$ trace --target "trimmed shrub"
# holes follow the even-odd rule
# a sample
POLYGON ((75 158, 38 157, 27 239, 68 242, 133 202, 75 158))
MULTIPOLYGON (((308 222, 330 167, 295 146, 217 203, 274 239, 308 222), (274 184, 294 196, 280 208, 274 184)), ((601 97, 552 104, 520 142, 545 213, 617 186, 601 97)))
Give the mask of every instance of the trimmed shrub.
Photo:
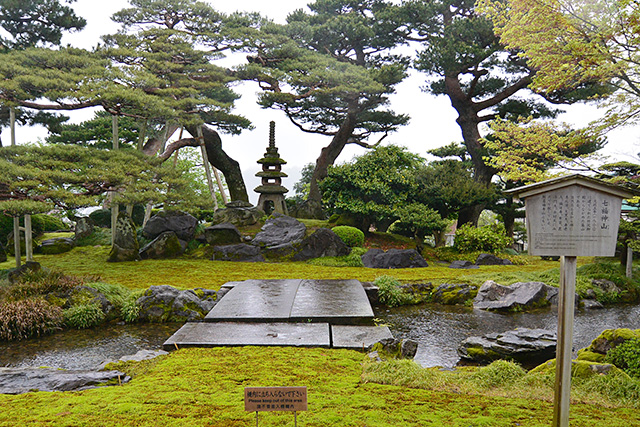
POLYGON ((307 261, 308 264, 331 267, 364 267, 361 256, 368 251, 364 248, 355 247, 357 248, 353 248, 350 254, 346 256, 334 257, 327 257, 315 258, 307 261))
POLYGON ((45 269, 34 271, 28 271, 23 274, 16 283, 11 286, 4 289, 0 296, 8 300, 17 300, 24 299, 36 296, 42 296, 50 293, 61 292, 66 292, 84 283, 83 279, 72 276, 68 276, 60 272, 45 269))
POLYGON ((79 329, 85 329, 96 326, 104 321, 105 315, 98 303, 90 303, 86 304, 81 304, 75 305, 64 311, 64 323, 69 327, 79 329))
POLYGON ((60 230, 65 230, 69 228, 60 218, 51 215, 45 214, 36 214, 32 216, 32 227, 33 233, 37 235, 41 234, 45 232, 52 232, 60 230))
POLYGON ((60 308, 50 304, 41 298, 9 302, 0 305, 0 340, 19 340, 48 334, 60 328, 63 320, 63 312, 60 308))
POLYGON ((332 228, 332 230, 347 246, 352 247, 361 247, 364 245, 364 241, 365 237, 363 232, 357 228, 343 225, 344 226, 337 226, 332 228))
POLYGON ((506 232, 502 224, 493 224, 481 227, 476 227, 466 224, 458 228, 455 235, 455 247, 458 251, 463 253, 476 251, 491 252, 496 252, 503 249, 511 244, 511 239, 506 236, 506 232))
POLYGON ((606 362, 611 363, 624 371, 631 376, 636 378, 640 378, 640 339, 634 338, 626 341, 614 347, 607 352, 605 359, 606 362))

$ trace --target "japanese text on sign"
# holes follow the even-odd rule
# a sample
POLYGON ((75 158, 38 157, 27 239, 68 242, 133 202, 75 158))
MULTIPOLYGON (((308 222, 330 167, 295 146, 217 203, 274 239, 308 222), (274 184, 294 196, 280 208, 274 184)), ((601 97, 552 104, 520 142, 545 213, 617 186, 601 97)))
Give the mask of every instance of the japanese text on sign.
POLYGON ((246 387, 244 391, 245 401, 245 411, 305 411, 307 410, 307 387, 246 387))

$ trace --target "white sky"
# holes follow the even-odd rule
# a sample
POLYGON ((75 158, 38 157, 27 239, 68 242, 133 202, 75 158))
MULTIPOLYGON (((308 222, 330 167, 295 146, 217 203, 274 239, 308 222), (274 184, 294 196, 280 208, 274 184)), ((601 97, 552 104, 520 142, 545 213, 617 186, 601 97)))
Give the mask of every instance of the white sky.
MULTIPOLYGON (((236 111, 252 121, 256 129, 234 136, 221 134, 225 151, 240 163, 251 201, 257 202, 257 194, 252 191, 260 182, 254 175, 260 168, 256 161, 261 158, 267 146, 269 121, 276 120, 276 141, 280 154, 288 163, 283 170, 290 175, 284 181, 284 185, 291 190, 289 195, 293 195, 292 186, 299 178, 299 171, 307 163, 315 162, 322 148, 329 143, 329 137, 305 133, 294 127, 280 111, 261 109, 256 103, 256 94, 260 91, 255 83, 238 84, 234 89, 243 96, 236 104, 236 111)), ((407 114, 412 118, 409 124, 387 138, 384 142, 405 146, 415 153, 425 155, 427 150, 462 140, 460 130, 455 121, 457 114, 445 96, 436 97, 419 90, 424 83, 424 74, 414 73, 397 87, 397 94, 391 98, 393 110, 407 114)), ((126 0, 97 1, 93 0, 79 0, 71 5, 78 15, 87 19, 87 26, 82 32, 65 36, 62 43, 89 49, 96 45, 101 35, 115 33, 119 26, 110 20, 111 15, 121 9, 130 6, 126 0)), ((303 8, 312 0, 240 0, 228 1, 208 0, 216 10, 228 13, 236 11, 256 11, 278 22, 284 23, 287 15, 295 9, 303 8)), ((608 145, 603 152, 614 160, 632 160, 640 150, 640 135, 637 128, 628 128, 610 133, 608 145)), ((599 117, 601 112, 592 106, 576 105, 567 108, 568 112, 558 119, 580 127, 599 117)), ((47 136, 43 129, 18 129, 17 136, 18 143, 30 141, 47 136)), ((364 152, 362 148, 348 146, 337 161, 344 162, 364 152)), ((93 116, 93 112, 85 111, 72 115, 73 122, 85 120, 93 116)), ((9 142, 8 129, 1 134, 3 142, 9 142)))

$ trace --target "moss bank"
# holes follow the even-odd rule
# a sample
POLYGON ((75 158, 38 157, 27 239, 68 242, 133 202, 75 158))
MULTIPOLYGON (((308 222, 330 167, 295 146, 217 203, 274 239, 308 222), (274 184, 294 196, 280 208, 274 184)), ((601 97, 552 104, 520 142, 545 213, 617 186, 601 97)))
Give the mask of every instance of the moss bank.
MULTIPOLYGON (((552 415, 552 406, 550 402, 462 394, 452 391, 440 392, 389 385, 363 383, 361 379, 363 355, 357 352, 342 350, 244 347, 245 348, 183 349, 143 365, 124 364, 119 367, 136 375, 133 381, 125 385, 70 393, 33 393, 17 396, 0 396, 0 405, 11 410, 0 411, 0 426, 163 426, 218 427, 255 425, 255 414, 244 412, 243 391, 245 386, 277 386, 304 385, 308 387, 309 410, 298 415, 299 426, 358 426, 362 427, 403 426, 452 426, 457 427, 480 426, 549 426, 552 415)), ((571 426, 588 426, 628 427, 639 421, 635 410, 623 408, 613 409, 578 404, 572 406, 571 426)), ((260 413, 260 426, 288 426, 294 424, 291 412, 260 413)))

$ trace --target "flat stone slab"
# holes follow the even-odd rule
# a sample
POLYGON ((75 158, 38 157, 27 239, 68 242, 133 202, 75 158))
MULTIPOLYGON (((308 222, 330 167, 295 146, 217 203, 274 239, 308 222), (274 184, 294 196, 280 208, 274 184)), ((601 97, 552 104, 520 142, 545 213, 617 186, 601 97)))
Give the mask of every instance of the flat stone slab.
POLYGON ((249 280, 242 282, 233 282, 234 286, 205 317, 205 321, 259 321, 272 322, 285 321, 289 319, 292 305, 301 281, 302 280, 249 280))
POLYGON ((231 289, 205 317, 205 321, 212 322, 232 321, 255 322, 284 322, 288 321, 301 322, 322 322, 343 324, 359 323, 372 319, 374 315, 365 290, 358 280, 248 280, 243 282, 232 282, 224 286, 231 289))
POLYGON ((290 318, 295 321, 303 321, 307 319, 332 323, 349 323, 364 319, 370 319, 375 316, 363 286, 358 280, 303 280, 299 287, 291 309, 290 318))
POLYGON ((363 350, 381 340, 394 337, 388 327, 384 326, 362 326, 340 325, 332 325, 332 343, 334 348, 343 348, 348 349, 363 350))
POLYGON ((187 323, 181 328, 162 345, 165 350, 173 350, 177 347, 207 347, 230 346, 283 346, 306 347, 330 347, 329 325, 325 323, 256 323, 216 322, 214 323, 187 323))

